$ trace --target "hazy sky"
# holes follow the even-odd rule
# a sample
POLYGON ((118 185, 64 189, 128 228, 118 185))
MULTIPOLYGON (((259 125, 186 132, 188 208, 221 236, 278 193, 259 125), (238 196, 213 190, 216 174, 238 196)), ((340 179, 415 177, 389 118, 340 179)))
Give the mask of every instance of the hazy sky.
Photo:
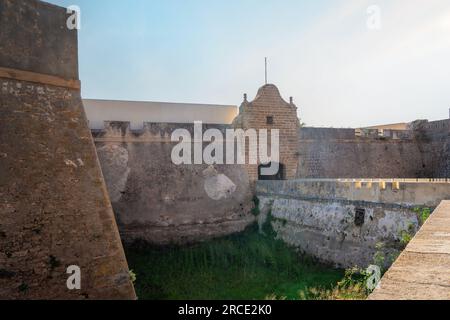
POLYGON ((433 120, 447 118, 450 106, 450 0, 442 0, 207 0, 52 0, 48 2, 65 6, 76 4, 81 8, 82 28, 80 32, 80 76, 82 80, 84 98, 90 98, 231 104, 239 105, 245 92, 253 99, 258 88, 264 84, 264 56, 269 57, 269 82, 276 84, 285 98, 294 97, 302 121, 311 126, 353 127, 427 119, 433 120), (366 13, 371 4, 381 8, 381 30, 368 29, 367 20, 376 16, 366 13))

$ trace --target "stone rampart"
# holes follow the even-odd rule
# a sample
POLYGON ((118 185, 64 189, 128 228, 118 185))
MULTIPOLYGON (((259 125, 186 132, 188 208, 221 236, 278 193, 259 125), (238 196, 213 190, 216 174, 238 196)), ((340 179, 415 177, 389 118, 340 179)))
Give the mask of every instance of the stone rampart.
POLYGON ((0 299, 132 299, 136 298, 118 231, 80 96, 78 76, 77 32, 68 30, 66 26, 67 13, 65 9, 38 1, 0 0, 0 299), (69 266, 79 267, 81 279, 80 288, 67 286, 69 266))
MULTIPOLYGON (((177 129, 186 129, 194 139, 194 124, 144 123, 144 130, 131 130, 128 122, 106 122, 104 130, 92 131, 123 241, 130 243, 141 240, 160 245, 175 244, 182 244, 199 241, 243 231, 250 223, 254 222, 254 216, 250 214, 252 207, 252 194, 247 173, 243 165, 221 165, 191 164, 175 165, 171 157, 173 148, 179 143, 170 141, 173 131, 177 129)), ((211 125, 205 124, 203 130, 218 129, 224 136, 228 125, 211 125)), ((193 141, 191 145, 192 154, 194 154, 194 144, 202 144, 202 141, 193 141)))
POLYGON ((366 267, 373 262, 374 256, 378 251, 383 252, 386 257, 393 256, 402 248, 400 243, 403 232, 417 232, 419 223, 415 208, 435 208, 443 199, 450 199, 450 183, 443 181, 429 182, 417 181, 370 181, 308 180, 296 180, 294 181, 260 181, 257 185, 257 194, 260 199, 261 213, 270 211, 275 220, 274 225, 279 237, 289 244, 325 262, 330 262, 342 267, 351 267, 355 266, 366 267))

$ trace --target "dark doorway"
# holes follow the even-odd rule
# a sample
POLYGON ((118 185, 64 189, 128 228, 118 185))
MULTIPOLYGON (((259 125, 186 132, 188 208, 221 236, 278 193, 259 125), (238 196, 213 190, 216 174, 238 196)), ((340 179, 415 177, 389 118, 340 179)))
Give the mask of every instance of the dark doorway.
POLYGON ((355 225, 359 227, 363 226, 365 221, 366 211, 365 209, 361 208, 356 208, 355 211, 355 225))
POLYGON ((264 181, 269 180, 285 180, 285 167, 283 164, 279 163, 279 169, 277 174, 273 175, 262 175, 262 169, 265 168, 270 168, 272 164, 273 163, 269 163, 267 164, 263 164, 258 167, 258 180, 264 181))

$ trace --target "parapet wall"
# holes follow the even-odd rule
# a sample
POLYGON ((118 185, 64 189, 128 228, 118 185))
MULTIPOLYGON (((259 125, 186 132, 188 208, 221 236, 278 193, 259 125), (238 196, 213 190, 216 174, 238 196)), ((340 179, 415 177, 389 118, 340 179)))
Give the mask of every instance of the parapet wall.
POLYGON ((99 100, 84 99, 83 103, 85 107, 91 129, 102 129, 105 121, 123 121, 130 122, 132 129, 142 129, 144 121, 148 120, 157 123, 193 123, 196 121, 200 121, 204 123, 223 124, 231 124, 236 115, 238 110, 237 106, 213 105, 177 103, 145 102, 121 101, 99 100))
POLYGON ((444 140, 448 139, 450 132, 450 119, 445 119, 447 120, 434 121, 430 122, 426 122, 423 127, 426 136, 431 140, 444 140))
POLYGON ((78 81, 76 31, 69 31, 66 27, 66 11, 62 8, 38 1, 0 0, 0 299, 136 299, 127 264, 103 178, 78 89, 78 81), (68 266, 78 266, 81 273, 81 288, 68 288, 68 266))
POLYGON ((299 130, 299 137, 300 141, 307 140, 351 140, 355 139, 355 129, 346 129, 324 128, 304 127, 299 130))
POLYGON ((257 185, 257 194, 260 199, 261 212, 271 212, 274 218, 274 225, 279 237, 289 244, 325 262, 330 262, 342 267, 351 267, 356 266, 365 267, 373 263, 375 252, 382 251, 387 257, 394 256, 400 251, 400 241, 402 232, 418 231, 419 223, 415 208, 435 208, 443 199, 450 199, 450 183, 444 181, 432 183, 426 182, 383 182, 379 181, 369 182, 345 182, 337 180, 296 180, 294 181, 260 181, 257 185), (380 250, 379 243, 384 245, 380 250))
POLYGON ((426 160, 433 169, 433 177, 440 178, 450 178, 450 120, 439 121, 429 122, 425 121, 419 124, 415 129, 416 139, 426 160))
POLYGON ((420 131, 383 131, 381 136, 377 129, 374 134, 362 134, 353 129, 309 128, 301 128, 299 133, 297 178, 433 178, 443 178, 450 177, 450 156, 449 120, 427 123, 421 127, 420 131))
MULTIPOLYGON (((103 130, 92 131, 122 238, 125 242, 130 243, 140 239, 158 245, 181 244, 200 241, 241 231, 254 221, 254 216, 250 214, 252 207, 252 194, 250 188, 248 175, 243 165, 174 165, 171 156, 173 148, 177 143, 171 142, 172 132, 177 129, 186 129, 193 135, 194 128, 192 124, 145 123, 143 130, 130 130, 130 124, 126 122, 108 122, 103 130)), ((228 126, 206 124, 203 129, 215 128, 224 133, 228 126)))

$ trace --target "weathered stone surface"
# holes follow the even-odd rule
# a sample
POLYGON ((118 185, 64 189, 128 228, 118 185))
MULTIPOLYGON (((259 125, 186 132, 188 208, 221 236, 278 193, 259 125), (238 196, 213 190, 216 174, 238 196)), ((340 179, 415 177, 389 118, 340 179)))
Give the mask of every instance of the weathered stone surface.
POLYGON ((0 66, 61 77, 67 79, 78 79, 78 53, 77 30, 67 30, 66 23, 67 18, 66 9, 45 2, 34 0, 27 1, 7 0, 0 0, 0 66))
MULTIPOLYGON (((171 143, 171 133, 177 128, 185 128, 192 132, 193 124, 147 124, 142 132, 131 131, 128 123, 109 123, 104 131, 94 133, 97 150, 123 240, 129 244, 138 239, 157 244, 182 244, 205 240, 242 231, 255 220, 251 213, 252 203, 252 195, 249 184, 249 179, 244 167, 240 165, 174 165, 170 156, 175 143, 171 143)), ((206 125, 204 129, 216 127, 223 131, 225 127, 206 125)))
POLYGON ((261 195, 273 195, 282 197, 307 200, 346 201, 356 201, 374 203, 379 203, 394 206, 414 207, 418 205, 430 207, 437 207, 443 199, 450 197, 450 182, 443 181, 439 182, 431 183, 423 181, 415 182, 415 180, 405 181, 399 180, 399 189, 394 188, 393 182, 389 180, 385 181, 385 188, 381 187, 378 180, 362 182, 359 186, 357 180, 353 181, 329 179, 298 179, 300 180, 282 181, 259 181, 257 185, 257 193, 261 195))
MULTIPOLYGON (((80 92, 60 87, 0 78, 0 299, 132 299, 136 298, 110 203, 81 101, 80 92), (81 290, 69 290, 66 283, 68 279, 67 267, 75 265, 81 268, 81 290)), ((69 32, 65 27, 65 13, 63 9, 37 1, 18 1, 0 0, 0 67, 13 68, 23 68, 35 72, 45 72, 64 77, 77 77, 76 33, 69 32)))
POLYGON ((2 153, 0 160, 0 229, 3 235, 0 239, 0 269, 13 273, 13 278, 0 278, 0 298, 43 298, 47 299, 80 298, 134 298, 134 291, 128 276, 128 269, 115 221, 83 110, 79 93, 60 88, 0 79, 0 101, 1 109, 0 149, 2 153), (71 265, 80 266, 82 273, 82 290, 69 291, 66 286, 66 268, 71 265), (97 273, 99 269, 103 270, 102 274, 97 273), (101 285, 96 284, 101 280, 101 285))
POLYGON ((442 199, 450 198, 450 184, 406 183, 400 184, 400 190, 395 190, 389 185, 383 190, 377 183, 371 186, 365 185, 359 188, 353 183, 345 183, 334 180, 298 180, 294 181, 260 181, 257 185, 257 194, 261 201, 261 207, 271 203, 271 211, 275 220, 274 225, 279 237, 289 244, 325 262, 330 262, 342 267, 348 267, 359 266, 364 268, 374 263, 374 257, 376 252, 383 252, 386 257, 395 257, 401 248, 400 243, 401 235, 403 231, 410 233, 417 231, 419 224, 418 218, 413 208, 427 206, 434 207, 438 205, 442 199), (363 209, 362 224, 358 224, 357 212, 363 209), (378 247, 383 242, 383 248, 378 247))
POLYGON ((411 138, 403 139, 381 138, 377 136, 370 138, 363 138, 355 136, 355 129, 309 128, 301 128, 299 132, 298 159, 298 167, 297 178, 450 178, 450 120, 441 120, 443 121, 423 122, 420 128, 411 127, 413 131, 407 133, 411 138))
POLYGON ((220 173, 212 166, 211 166, 203 171, 203 175, 205 179, 204 185, 204 189, 207 195, 212 199, 216 201, 229 198, 237 189, 236 183, 235 185, 232 180, 225 175, 220 173))
POLYGON ((450 201, 443 201, 408 246, 399 258, 383 277, 379 286, 370 297, 371 300, 450 300, 450 201))
POLYGON ((422 177, 424 178, 433 177, 425 155, 415 141, 400 141, 360 140, 355 137, 351 140, 327 139, 299 140, 299 168, 297 178, 407 178, 422 177))

